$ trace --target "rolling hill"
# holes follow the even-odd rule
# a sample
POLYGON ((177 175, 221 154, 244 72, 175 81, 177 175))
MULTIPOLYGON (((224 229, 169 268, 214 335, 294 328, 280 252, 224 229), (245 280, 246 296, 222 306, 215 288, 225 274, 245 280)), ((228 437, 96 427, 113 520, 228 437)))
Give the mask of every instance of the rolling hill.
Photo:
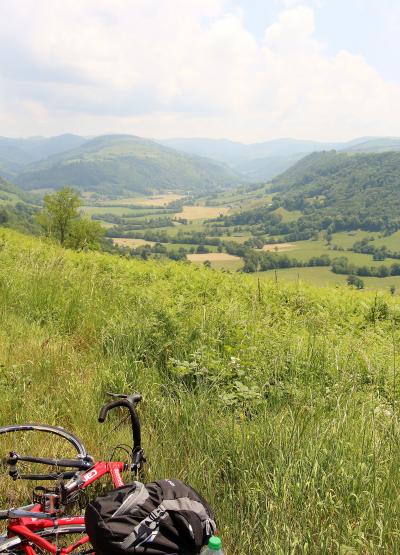
POLYGON ((271 200, 271 195, 259 200, 256 206, 244 205, 240 212, 230 217, 231 223, 235 225, 248 223, 265 225, 265 231, 269 233, 287 235, 290 240, 308 239, 316 232, 324 229, 334 231, 359 229, 390 232, 400 229, 400 152, 387 152, 375 154, 357 153, 353 154, 342 152, 330 151, 311 154, 300 161, 273 181, 269 193, 274 193, 271 200), (282 219, 282 210, 298 214, 295 218, 282 219))
POLYGON ((51 157, 46 160, 28 166, 15 177, 15 182, 24 189, 52 188, 57 189, 69 184, 82 190, 113 194, 139 193, 144 194, 156 191, 180 190, 185 191, 203 191, 223 188, 239 184, 241 180, 238 174, 221 163, 185 153, 181 153, 152 141, 127 135, 111 135, 99 137, 86 142, 77 148, 51 157))

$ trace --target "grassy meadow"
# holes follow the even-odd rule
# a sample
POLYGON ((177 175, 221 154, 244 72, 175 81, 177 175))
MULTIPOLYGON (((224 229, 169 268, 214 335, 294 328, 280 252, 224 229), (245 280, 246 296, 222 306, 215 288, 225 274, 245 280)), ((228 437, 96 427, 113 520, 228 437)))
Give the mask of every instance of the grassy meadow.
MULTIPOLYGON (((306 283, 319 287, 334 286, 336 287, 347 283, 347 275, 333 273, 329 267, 306 267, 302 268, 295 268, 283 269, 273 270, 252 274, 255 278, 275 280, 286 282, 296 282, 300 281, 306 283)), ((390 276, 385 278, 367 277, 362 277, 366 289, 375 290, 380 290, 389 292, 392 286, 394 286, 398 295, 400 291, 400 276, 390 276)))
MULTIPOLYGON (((143 423, 143 443, 149 460, 146 479, 180 477, 199 489, 214 506, 227 555, 396 553, 400 551, 400 445, 398 352, 400 345, 400 307, 396 298, 382 293, 352 291, 346 287, 317 289, 303 284, 257 280, 252 276, 224 273, 184 263, 130 260, 97 253, 73 253, 48 243, 5 230, 0 233, 0 424, 36 421, 60 425, 80 435, 94 456, 107 457, 114 445, 129 442, 129 428, 113 429, 118 421, 117 414, 104 426, 97 424, 97 414, 107 391, 139 391, 145 396, 140 411, 143 423)), ((30 485, 12 483, 3 470, 0 493, 2 507, 28 501, 30 485)), ((43 439, 29 443, 0 438, 3 456, 11 446, 26 453, 56 449, 43 439)))

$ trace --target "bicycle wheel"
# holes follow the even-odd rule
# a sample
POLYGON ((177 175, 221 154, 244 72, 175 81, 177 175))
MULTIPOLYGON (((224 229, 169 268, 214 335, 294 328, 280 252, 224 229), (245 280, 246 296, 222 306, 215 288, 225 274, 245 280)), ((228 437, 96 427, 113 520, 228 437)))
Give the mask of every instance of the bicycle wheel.
MULTIPOLYGON (((36 534, 61 548, 62 547, 73 544, 86 534, 85 525, 64 525, 57 527, 48 527, 36 532, 36 534)), ((17 555, 21 555, 25 554, 25 550, 24 546, 29 545, 35 554, 42 555, 49 552, 19 537, 13 538, 0 537, 0 554, 17 555)), ((95 555, 92 547, 90 543, 86 543, 70 553, 72 554, 80 554, 95 555)))

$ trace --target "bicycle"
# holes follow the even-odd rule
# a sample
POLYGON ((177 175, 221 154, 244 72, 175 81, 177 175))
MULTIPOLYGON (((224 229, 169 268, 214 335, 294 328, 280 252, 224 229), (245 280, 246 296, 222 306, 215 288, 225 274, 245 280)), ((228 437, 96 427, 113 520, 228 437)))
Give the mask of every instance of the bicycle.
POLYGON ((141 444, 141 424, 135 408, 142 398, 140 394, 130 395, 109 394, 114 400, 104 405, 101 409, 98 419, 100 423, 105 422, 108 412, 118 407, 125 407, 129 410, 133 444, 130 455, 131 463, 116 461, 94 461, 79 438, 61 427, 33 424, 19 425, 0 427, 0 434, 24 431, 40 431, 58 436, 70 443, 77 453, 76 458, 54 459, 20 455, 14 451, 10 452, 6 462, 9 468, 9 475, 15 480, 55 481, 56 485, 52 490, 39 486, 34 489, 32 503, 21 507, 0 511, 0 519, 8 521, 7 532, 0 536, 0 554, 19 555, 34 555, 46 553, 57 555, 64 555, 72 553, 96 555, 89 543, 89 538, 86 533, 84 516, 63 516, 65 509, 78 501, 79 497, 86 488, 104 476, 110 475, 115 488, 125 485, 121 473, 130 470, 134 479, 138 478, 146 461, 141 444), (19 462, 35 463, 67 469, 46 474, 21 474, 17 466, 19 462), (77 536, 75 540, 63 547, 59 547, 59 538, 77 536))

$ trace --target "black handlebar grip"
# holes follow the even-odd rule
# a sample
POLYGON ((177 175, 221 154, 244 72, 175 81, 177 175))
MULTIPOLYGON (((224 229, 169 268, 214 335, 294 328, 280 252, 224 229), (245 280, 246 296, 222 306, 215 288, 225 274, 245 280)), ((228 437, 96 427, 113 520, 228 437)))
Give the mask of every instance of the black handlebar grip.
POLYGON ((141 428, 139 419, 135 409, 135 404, 141 400, 141 395, 135 393, 135 395, 123 397, 119 397, 118 399, 107 404, 102 407, 99 414, 98 421, 103 424, 105 420, 109 411, 117 407, 125 407, 129 410, 131 418, 132 433, 133 441, 134 448, 140 447, 141 443, 141 428))

